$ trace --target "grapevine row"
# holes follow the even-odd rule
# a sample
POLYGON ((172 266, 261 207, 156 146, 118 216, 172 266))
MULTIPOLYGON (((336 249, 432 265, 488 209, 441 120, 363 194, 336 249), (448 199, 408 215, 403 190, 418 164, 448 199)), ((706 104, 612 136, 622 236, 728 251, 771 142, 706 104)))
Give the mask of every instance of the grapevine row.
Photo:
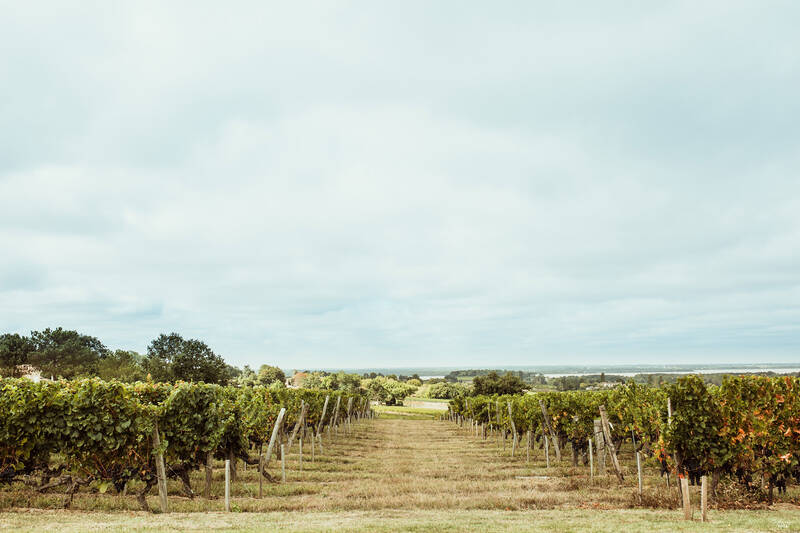
POLYGON ((698 376, 687 376, 670 385, 656 388, 630 382, 610 390, 595 391, 541 392, 518 395, 461 397, 450 401, 451 417, 471 419, 486 427, 508 432, 514 427, 519 437, 528 431, 538 436, 545 430, 544 411, 550 416, 552 428, 561 448, 571 444, 573 466, 582 458, 587 462, 588 442, 595 434, 594 422, 599 416, 600 406, 605 406, 609 418, 611 437, 616 449, 626 441, 631 443, 636 451, 655 458, 665 471, 696 479, 703 475, 712 475, 712 493, 720 478, 728 475, 750 487, 756 479, 764 479, 769 485, 770 500, 774 486, 783 487, 790 477, 800 478, 800 377, 739 376, 726 378, 721 386, 708 385, 698 376))
POLYGON ((33 476, 40 475, 39 489, 67 484, 70 496, 81 486, 96 482, 102 492, 112 486, 120 493, 131 479, 144 482, 138 501, 147 508, 144 496, 157 482, 155 454, 163 453, 169 477, 182 479, 186 495, 193 496, 189 482, 189 473, 204 466, 209 458, 242 460, 249 464, 258 464, 258 455, 269 438, 281 408, 286 408, 283 427, 293 426, 301 412, 301 402, 306 406, 304 424, 316 433, 322 424, 327 426, 367 414, 369 403, 364 393, 299 389, 272 389, 264 387, 238 388, 199 383, 126 383, 93 379, 35 383, 26 379, 3 379, 0 384, 0 484, 20 480, 30 482, 33 476), (155 450, 153 434, 157 431, 160 437, 159 449, 155 450), (326 397, 330 400, 325 419, 321 420, 326 397))

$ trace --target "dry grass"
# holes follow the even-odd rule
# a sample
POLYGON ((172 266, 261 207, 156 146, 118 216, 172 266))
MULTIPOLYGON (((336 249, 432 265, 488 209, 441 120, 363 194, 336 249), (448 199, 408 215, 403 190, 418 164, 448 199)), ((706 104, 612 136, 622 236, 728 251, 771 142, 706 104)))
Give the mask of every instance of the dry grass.
MULTIPOLYGON (((309 512, 313 518, 295 525, 301 530, 307 522, 310 529, 327 528, 334 524, 347 528, 396 529, 401 525, 390 517, 407 519, 421 530, 436 529, 438 519, 458 529, 477 529, 486 521, 519 525, 514 517, 533 515, 549 523, 559 520, 567 527, 574 518, 576 528, 599 527, 593 517, 606 516, 610 526, 618 520, 642 520, 669 521, 680 518, 675 490, 668 492, 663 480, 653 470, 646 475, 644 505, 636 511, 619 511, 639 507, 633 475, 621 487, 611 475, 598 476, 590 483, 588 468, 563 464, 545 469, 543 451, 534 450, 527 464, 524 451, 515 458, 494 439, 476 439, 448 422, 429 420, 378 419, 355 424, 351 436, 341 435, 326 443, 324 454, 311 463, 309 446, 305 450, 304 471, 298 471, 297 452, 289 456, 288 484, 265 485, 264 497, 259 500, 256 471, 241 472, 232 489, 234 511, 309 512), (661 507, 657 510, 646 510, 646 506, 661 507)), ((716 525, 753 520, 745 529, 781 530, 784 522, 800 530, 800 514, 794 506, 777 512, 711 512, 716 525)), ((59 516, 84 516, 78 522, 100 518, 111 523, 131 517, 134 530, 139 522, 158 528, 163 519, 140 513, 109 514, 43 513, 37 511, 0 515, 0 527, 16 528, 30 519, 63 521, 59 516)), ((0 509, 58 508, 62 499, 58 494, 40 494, 19 484, 0 492, 0 509)), ((215 470, 212 500, 182 498, 178 482, 169 483, 171 509, 177 512, 222 511, 223 471, 215 470)), ((81 492, 75 498, 72 509, 88 511, 138 511, 135 497, 81 492)), ((230 514, 208 514, 197 520, 206 529, 231 525, 230 514)), ((261 529, 284 514, 248 518, 244 529, 261 529)), ((202 492, 201 473, 192 477, 195 491, 202 492)), ((183 515, 172 513, 168 522, 184 520, 183 515)), ((155 492, 148 498, 152 507, 157 505, 155 492)))
POLYGON ((709 532, 732 531, 798 531, 800 521, 795 511, 731 511, 721 514, 708 523, 682 521, 675 511, 631 510, 612 510, 600 512, 585 510, 495 511, 441 511, 419 510, 312 512, 308 513, 288 512, 258 513, 172 513, 168 515, 155 515, 144 513, 120 513, 45 511, 36 510, 0 514, 0 531, 35 532, 58 529, 59 533, 74 533, 86 531, 134 531, 138 532, 187 531, 239 531, 244 532, 279 531, 341 531, 370 533, 403 531, 410 532, 481 531, 514 532, 556 531, 561 532, 602 532, 651 533, 655 531, 698 531, 709 532))

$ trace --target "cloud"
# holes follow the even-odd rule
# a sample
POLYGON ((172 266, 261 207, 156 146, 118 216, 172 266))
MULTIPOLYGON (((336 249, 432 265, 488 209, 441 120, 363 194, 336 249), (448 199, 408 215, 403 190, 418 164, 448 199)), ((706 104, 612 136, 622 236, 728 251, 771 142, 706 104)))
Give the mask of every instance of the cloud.
POLYGON ((747 3, 711 3, 642 8, 586 6, 578 12, 524 3, 504 10, 445 4, 270 6, 254 3, 237 11, 199 4, 120 4, 76 10, 59 5, 0 8, 1 67, 12 81, 0 102, 0 246, 8 252, 0 270, 0 323, 10 332, 62 325, 97 335, 113 346, 141 350, 160 332, 174 330, 203 339, 234 364, 274 362, 287 367, 518 364, 597 361, 793 360, 799 347, 800 191, 796 92, 800 76, 792 17, 747 3))

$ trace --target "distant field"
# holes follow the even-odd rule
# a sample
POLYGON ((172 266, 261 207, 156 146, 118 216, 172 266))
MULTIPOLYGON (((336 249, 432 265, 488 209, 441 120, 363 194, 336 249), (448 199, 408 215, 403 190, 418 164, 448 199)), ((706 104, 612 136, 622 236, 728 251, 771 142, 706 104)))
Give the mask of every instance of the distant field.
POLYGON ((448 409, 449 400, 432 399, 422 398, 415 398, 411 397, 404 400, 404 406, 408 407, 434 410, 438 413, 447 411, 448 409))
POLYGON ((406 402, 410 401, 415 402, 423 402, 440 403, 447 404, 451 400, 443 399, 428 398, 420 397, 413 397, 413 396, 405 399, 406 402))
POLYGON ((441 408, 433 408, 406 406, 389 406, 380 405, 372 407, 380 419, 394 419, 417 420, 433 420, 439 418, 443 412, 441 408))

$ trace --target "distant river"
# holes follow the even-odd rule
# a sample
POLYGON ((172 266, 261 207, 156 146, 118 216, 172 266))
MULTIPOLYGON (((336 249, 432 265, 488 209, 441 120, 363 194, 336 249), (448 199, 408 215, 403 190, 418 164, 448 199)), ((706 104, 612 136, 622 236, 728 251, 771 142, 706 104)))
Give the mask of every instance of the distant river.
MULTIPOLYGON (((786 374, 800 372, 800 368, 794 367, 778 368, 732 367, 730 368, 690 369, 675 371, 665 371, 645 370, 634 372, 621 372, 607 371, 606 374, 611 375, 630 377, 639 374, 744 374, 764 372, 772 372, 778 374, 786 374)), ((544 377, 551 378, 569 376, 580 376, 597 375, 601 372, 584 372, 580 373, 543 373, 544 377)))

